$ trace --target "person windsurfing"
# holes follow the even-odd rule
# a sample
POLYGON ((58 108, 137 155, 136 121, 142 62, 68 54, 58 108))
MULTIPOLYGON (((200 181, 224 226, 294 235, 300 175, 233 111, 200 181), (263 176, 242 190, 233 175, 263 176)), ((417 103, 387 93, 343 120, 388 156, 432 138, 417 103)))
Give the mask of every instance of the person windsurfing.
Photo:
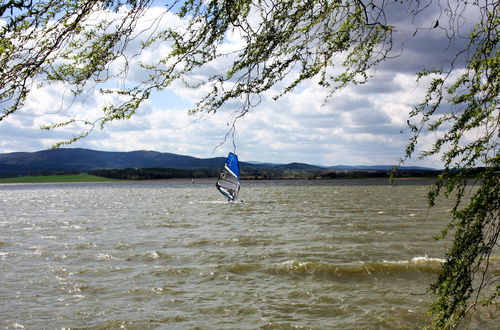
POLYGON ((236 200, 239 192, 240 186, 240 175, 239 164, 238 159, 236 154, 230 152, 227 157, 216 184, 217 189, 225 196, 227 197, 230 202, 236 200))

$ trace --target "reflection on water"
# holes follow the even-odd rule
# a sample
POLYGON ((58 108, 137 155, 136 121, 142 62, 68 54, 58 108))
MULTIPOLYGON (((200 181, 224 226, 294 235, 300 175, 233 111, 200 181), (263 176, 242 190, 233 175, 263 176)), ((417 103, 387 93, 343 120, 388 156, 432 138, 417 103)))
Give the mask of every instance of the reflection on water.
POLYGON ((73 184, 0 185, 0 256, 1 274, 0 327, 59 328, 65 327, 110 329, 119 328, 192 328, 285 329, 294 327, 331 328, 418 328, 426 325, 426 308, 432 297, 425 293, 438 272, 444 254, 446 242, 432 239, 449 219, 450 203, 444 202, 429 210, 426 203, 427 185, 410 181, 388 186, 384 180, 276 181, 243 182, 239 203, 228 203, 215 189, 212 181, 185 181, 73 184))

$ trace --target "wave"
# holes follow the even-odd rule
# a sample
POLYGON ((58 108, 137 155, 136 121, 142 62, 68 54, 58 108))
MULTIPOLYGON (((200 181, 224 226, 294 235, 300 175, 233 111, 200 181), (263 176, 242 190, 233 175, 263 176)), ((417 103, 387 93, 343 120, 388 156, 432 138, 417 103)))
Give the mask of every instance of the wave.
POLYGON ((156 269, 154 274, 159 275, 163 273, 179 274, 202 273, 206 272, 213 274, 229 273, 241 275, 247 275, 255 273, 261 273, 269 275, 302 275, 333 276, 340 277, 350 275, 398 275, 405 274, 405 276, 417 275, 422 273, 433 274, 439 274, 444 259, 434 258, 426 256, 418 256, 409 260, 405 260, 372 262, 364 261, 341 264, 336 264, 317 261, 310 261, 290 260, 280 263, 244 263, 216 264, 200 266, 183 267, 169 266, 156 269))
POLYGON ((261 272, 275 274, 302 274, 333 275, 366 274, 383 273, 387 274, 404 272, 415 273, 429 273, 434 274, 439 273, 443 259, 435 258, 430 258, 426 256, 415 257, 410 260, 395 261, 367 262, 358 262, 342 264, 333 264, 315 261, 306 261, 292 260, 277 264, 266 265, 262 264, 240 264, 220 265, 216 267, 220 270, 225 270, 232 273, 241 274, 253 272, 261 272))
POLYGON ((338 275, 345 274, 370 274, 377 273, 414 272, 421 272, 436 273, 439 271, 442 260, 436 258, 416 257, 411 260, 397 261, 367 262, 358 262, 338 265, 318 262, 309 262, 291 261, 283 263, 277 270, 279 271, 292 272, 336 274, 338 275))
POLYGON ((200 204, 228 204, 228 201, 226 200, 208 200, 204 201, 199 201, 200 204))

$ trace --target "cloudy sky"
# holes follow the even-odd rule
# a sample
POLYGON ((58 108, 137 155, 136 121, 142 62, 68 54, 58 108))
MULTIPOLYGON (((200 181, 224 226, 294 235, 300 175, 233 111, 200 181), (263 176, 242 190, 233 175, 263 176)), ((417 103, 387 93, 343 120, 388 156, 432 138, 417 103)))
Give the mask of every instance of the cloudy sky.
MULTIPOLYGON (((190 116, 187 112, 202 94, 198 91, 188 90, 177 83, 167 90, 152 96, 131 119, 110 124, 103 130, 95 130, 85 139, 70 146, 109 151, 153 150, 163 152, 170 152, 204 158, 224 155, 234 150, 233 141, 240 160, 283 163, 294 162, 327 165, 358 165, 395 164, 403 154, 409 135, 405 130, 409 112, 420 101, 427 86, 424 82, 417 83, 415 73, 425 67, 443 65, 463 44, 463 40, 457 39, 451 46, 442 29, 421 29, 414 35, 417 27, 431 27, 437 20, 444 21, 443 11, 430 9, 413 21, 404 4, 393 9, 394 15, 390 17, 398 27, 395 48, 403 51, 400 56, 381 65, 372 79, 364 85, 347 87, 333 95, 325 105, 324 101, 328 92, 317 85, 315 81, 306 82, 291 93, 276 101, 271 100, 272 93, 263 95, 260 105, 237 122, 235 135, 223 143, 235 115, 228 107, 214 115, 190 116)), ((22 110, 0 122, 0 153, 23 151, 36 151, 49 148, 56 142, 70 138, 76 132, 68 129, 50 131, 40 130, 40 126, 69 116, 98 115, 99 107, 108 101, 96 93, 89 92, 84 99, 72 103, 66 101, 67 96, 61 86, 53 85, 34 90, 22 110)), ((441 167, 438 157, 425 160, 412 159, 407 164, 423 166, 441 167)), ((144 61, 158 53, 166 52, 165 45, 158 45, 155 49, 145 52, 141 56, 144 61)), ((167 14, 164 18, 166 24, 185 24, 177 18, 167 14)), ((437 136, 425 135, 418 146, 427 146, 437 136)), ((164 9, 154 7, 149 15, 156 15, 164 9)), ((227 44, 233 45, 239 41, 228 37, 227 44)), ((131 66, 130 75, 141 75, 131 66)))

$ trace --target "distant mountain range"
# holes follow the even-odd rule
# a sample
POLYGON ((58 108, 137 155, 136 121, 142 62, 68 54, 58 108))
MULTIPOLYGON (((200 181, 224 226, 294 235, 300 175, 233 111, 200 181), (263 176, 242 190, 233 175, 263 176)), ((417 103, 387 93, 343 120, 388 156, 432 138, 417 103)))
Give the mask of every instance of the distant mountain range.
MULTIPOLYGON (((0 177, 10 177, 32 175, 41 175, 73 172, 78 173, 88 173, 98 170, 113 170, 130 169, 161 168, 191 170, 182 172, 184 176, 188 173, 201 169, 219 169, 224 165, 225 157, 200 158, 170 153, 163 153, 152 151, 110 152, 76 148, 59 148, 61 149, 46 150, 35 152, 17 152, 0 154, 0 177)), ((281 164, 275 164, 252 162, 240 162, 243 177, 256 178, 308 177, 322 175, 329 173, 328 177, 332 177, 332 172, 374 171, 385 172, 389 171, 394 167, 389 165, 369 166, 346 166, 342 165, 327 167, 299 163, 281 164)), ((418 167, 403 167, 402 170, 409 171, 433 171, 433 169, 418 167)), ((215 172, 211 171, 206 175, 210 175, 215 172)))

